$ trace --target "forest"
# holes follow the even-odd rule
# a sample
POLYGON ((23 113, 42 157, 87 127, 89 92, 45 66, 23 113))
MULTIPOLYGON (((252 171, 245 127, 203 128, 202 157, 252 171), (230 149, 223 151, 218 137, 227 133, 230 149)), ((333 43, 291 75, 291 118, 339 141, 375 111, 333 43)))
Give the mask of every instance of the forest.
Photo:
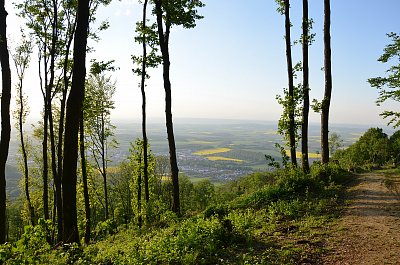
MULTIPOLYGON (((140 91, 141 109, 140 138, 123 135, 129 143, 129 152, 116 163, 111 156, 119 144, 111 114, 116 107, 114 98, 117 86, 112 76, 119 69, 114 60, 89 59, 88 55, 95 50, 90 41, 101 41, 101 32, 109 30, 110 24, 97 18, 98 10, 111 4, 111 0, 25 0, 14 3, 12 10, 7 10, 4 0, 0 4, 0 57, 2 78, 0 156, 0 264, 335 264, 335 243, 327 238, 340 238, 340 232, 352 230, 336 227, 347 214, 348 198, 359 199, 350 190, 366 179, 383 178, 378 181, 385 189, 381 194, 391 194, 396 202, 390 208, 397 223, 400 211, 397 204, 400 197, 400 130, 388 135, 383 128, 372 127, 351 141, 332 130, 330 119, 332 96, 335 92, 332 70, 331 19, 331 0, 323 0, 323 66, 320 73, 324 81, 320 100, 310 97, 310 46, 315 42, 314 19, 309 16, 309 0, 301 0, 301 21, 292 20, 292 0, 276 0, 276 10, 282 17, 283 39, 286 85, 275 99, 282 109, 276 132, 263 131, 253 139, 250 132, 233 145, 226 134, 220 132, 222 141, 216 146, 212 137, 199 137, 185 143, 198 159, 194 164, 212 160, 221 168, 232 169, 235 164, 245 163, 250 173, 216 181, 214 176, 191 178, 182 171, 176 136, 180 128, 173 119, 173 91, 176 78, 171 68, 174 64, 171 39, 177 30, 191 30, 203 19, 202 10, 206 5, 200 0, 140 0, 135 7, 140 8, 141 19, 137 21, 132 42, 141 47, 141 53, 130 55, 132 73, 141 81, 131 87, 140 91), (166 141, 153 143, 148 130, 148 95, 151 79, 156 72, 161 75, 164 101, 166 141), (41 102, 40 120, 30 129, 27 121, 30 111, 27 94, 31 86, 25 78, 32 64, 38 64, 37 78, 41 102), (18 148, 16 158, 20 175, 18 197, 11 198, 6 189, 12 134, 17 136, 18 148), (18 43, 10 45, 9 38, 18 33, 7 31, 7 12, 14 12, 22 21, 18 43), (258 145, 268 133, 273 135, 274 151, 262 154, 258 145), (314 135, 310 134, 310 115, 313 111, 319 116, 317 148, 314 135), (163 143, 168 156, 153 153, 152 146, 163 143), (292 25, 301 26, 301 37, 293 36, 292 25), (294 52, 301 54, 301 62, 295 63, 294 52), (193 149, 193 143, 205 146, 200 150, 193 149)), ((399 101, 400 77, 400 34, 388 31, 385 48, 378 60, 386 69, 364 81, 378 92, 376 105, 399 101)), ((394 130, 400 125, 400 114, 389 106, 381 115, 394 130)), ((400 260, 399 254, 389 253, 393 263, 400 260)))

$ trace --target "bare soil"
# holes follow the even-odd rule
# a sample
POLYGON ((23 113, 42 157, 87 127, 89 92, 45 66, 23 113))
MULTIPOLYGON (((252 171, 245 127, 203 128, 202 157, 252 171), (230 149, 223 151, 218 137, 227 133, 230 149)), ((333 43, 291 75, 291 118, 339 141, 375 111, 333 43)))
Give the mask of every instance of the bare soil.
MULTIPOLYGON (((354 183, 349 189, 348 198, 349 202, 346 208, 343 218, 339 221, 333 234, 327 240, 330 251, 321 259, 321 264, 347 264, 351 265, 372 264, 400 264, 400 199, 396 189, 387 188, 387 179, 383 174, 375 173, 357 175, 354 183)), ((392 185, 398 185, 399 176, 392 185)))

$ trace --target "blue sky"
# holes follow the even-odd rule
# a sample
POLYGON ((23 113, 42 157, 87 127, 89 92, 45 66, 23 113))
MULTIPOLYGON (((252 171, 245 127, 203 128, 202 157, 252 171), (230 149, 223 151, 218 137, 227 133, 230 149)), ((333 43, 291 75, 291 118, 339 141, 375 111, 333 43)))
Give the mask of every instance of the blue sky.
MULTIPOLYGON (((199 11, 204 17, 194 29, 173 28, 171 39, 171 76, 173 95, 173 116, 180 117, 241 119, 276 121, 282 111, 275 98, 287 84, 284 39, 284 18, 276 12, 276 5, 274 0, 205 0, 206 6, 199 11)), ((400 0, 354 0, 350 1, 332 0, 332 51, 333 93, 331 113, 331 122, 336 123, 379 125, 386 123, 377 115, 384 109, 375 106, 377 91, 368 85, 367 79, 384 73, 386 66, 376 61, 388 41, 385 34, 392 31, 399 33, 399 20, 400 0)), ((89 56, 104 60, 115 59, 120 70, 113 75, 117 82, 116 105, 113 115, 114 119, 138 120, 140 116, 141 100, 138 86, 139 78, 132 75, 131 54, 140 53, 140 47, 133 42, 135 22, 140 19, 141 7, 135 0, 114 1, 110 6, 99 9, 98 20, 108 19, 111 28, 101 34, 100 42, 91 44, 97 51, 89 56)), ((313 30, 316 35, 316 40, 310 48, 310 75, 311 97, 318 99, 322 97, 324 81, 321 69, 323 65, 323 1, 309 0, 311 16, 315 22, 313 30)), ((147 85, 149 118, 164 117, 164 94, 160 69, 151 71, 152 76, 147 85)), ((29 99, 32 117, 38 117, 41 106, 40 92, 33 75, 26 77, 30 86, 29 99)), ((292 1, 292 40, 300 37, 302 8, 300 0, 292 1)), ((13 12, 9 6, 9 36, 17 41, 13 32, 17 32, 20 21, 13 16, 13 12)), ((297 44, 294 48, 294 63, 301 60, 301 47, 297 44)), ((319 114, 311 114, 311 122, 319 122, 319 114)), ((384 107, 399 108, 395 103, 384 107)), ((30 73, 37 73, 33 65, 30 73)))

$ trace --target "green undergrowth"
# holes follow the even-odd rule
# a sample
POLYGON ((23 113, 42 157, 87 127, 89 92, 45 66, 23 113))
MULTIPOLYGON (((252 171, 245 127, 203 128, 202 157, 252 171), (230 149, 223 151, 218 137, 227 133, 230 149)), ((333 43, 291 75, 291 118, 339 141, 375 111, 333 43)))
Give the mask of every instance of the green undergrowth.
MULTIPOLYGON (((335 165, 322 166, 316 164, 309 175, 297 169, 284 170, 272 173, 258 173, 225 185, 218 189, 217 200, 203 212, 192 216, 179 218, 169 212, 165 212, 163 226, 149 226, 141 229, 120 227, 117 232, 87 246, 68 245, 51 251, 44 238, 39 239, 45 243, 40 252, 32 252, 40 243, 31 244, 29 250, 36 260, 25 261, 23 252, 19 250, 19 244, 2 246, 0 250, 0 263, 7 264, 207 264, 296 264, 317 262, 319 254, 324 251, 324 240, 329 234, 330 226, 340 212, 340 194, 343 190, 341 184, 346 178, 346 173, 335 165)), ((30 235, 30 240, 36 236, 30 235)))

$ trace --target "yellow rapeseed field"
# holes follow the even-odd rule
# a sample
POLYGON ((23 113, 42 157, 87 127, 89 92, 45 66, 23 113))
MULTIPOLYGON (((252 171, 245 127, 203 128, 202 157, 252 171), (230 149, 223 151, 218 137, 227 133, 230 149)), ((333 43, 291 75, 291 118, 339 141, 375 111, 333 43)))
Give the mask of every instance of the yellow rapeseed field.
POLYGON ((212 161, 229 161, 238 162, 240 163, 245 161, 238 159, 230 158, 219 156, 210 156, 206 157, 206 158, 212 161))
MULTIPOLYGON (((314 153, 308 153, 308 157, 314 159, 321 158, 320 154, 314 153)), ((302 156, 302 154, 299 150, 298 152, 297 150, 296 155, 297 158, 301 158, 302 156)), ((290 156, 290 150, 285 150, 287 155, 290 156)))
POLYGON ((210 149, 202 150, 192 153, 195 155, 199 155, 204 156, 227 152, 231 150, 230 148, 213 148, 215 149, 210 149))

